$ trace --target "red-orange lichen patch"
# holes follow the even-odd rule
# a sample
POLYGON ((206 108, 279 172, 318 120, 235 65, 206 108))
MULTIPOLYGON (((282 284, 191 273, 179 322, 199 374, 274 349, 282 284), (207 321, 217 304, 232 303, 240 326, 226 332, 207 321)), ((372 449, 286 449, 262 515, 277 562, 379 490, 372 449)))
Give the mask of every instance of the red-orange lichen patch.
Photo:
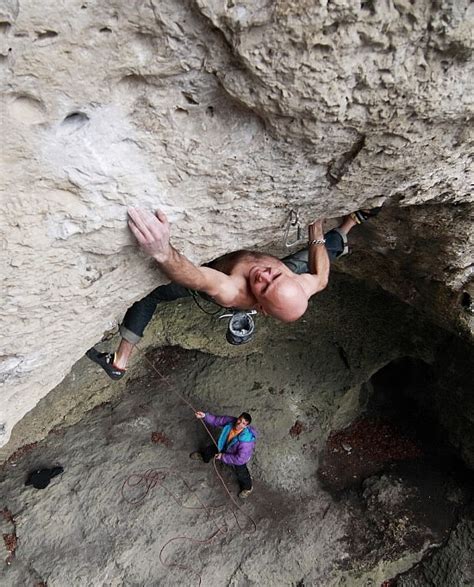
POLYGON ((296 420, 295 424, 291 427, 289 433, 292 438, 298 438, 300 434, 304 431, 305 427, 304 427, 303 423, 298 420, 296 420))
POLYGON ((16 549, 17 547, 17 538, 16 533, 9 533, 7 534, 3 534, 3 538, 6 548, 9 553, 9 554, 6 561, 8 564, 14 558, 16 549))
POLYGON ((9 464, 14 463, 27 453, 34 449, 37 446, 38 442, 31 442, 33 443, 26 444, 15 451, 5 462, 9 464))
POLYGON ((12 524, 13 528, 13 532, 9 533, 4 533, 3 538, 8 554, 6 561, 5 559, 6 564, 10 564, 15 557, 15 553, 17 546, 17 542, 16 527, 14 517, 12 513, 8 508, 4 507, 0 512, 0 513, 4 520, 12 524))
POLYGON ((162 444, 168 448, 172 446, 172 442, 165 434, 161 432, 156 431, 151 433, 151 441, 155 444, 162 444))
POLYGON ((389 423, 376 419, 363 418, 355 421, 352 425, 345 429, 331 433, 328 440, 328 447, 337 450, 347 451, 347 446, 352 451, 360 453, 372 461, 379 462, 395 461, 415 458, 421 456, 421 450, 413 441, 401 435, 399 431, 389 423))
POLYGON ((319 472, 321 479, 334 489, 339 490, 358 482, 379 471, 387 464, 416 458, 422 455, 421 449, 414 441, 403 434, 395 426, 376 418, 361 417, 345 429, 333 432, 329 436, 325 448, 319 472))
POLYGON ((10 523, 14 526, 15 524, 14 518, 12 513, 8 508, 4 507, 3 510, 0 510, 0 515, 2 516, 4 520, 10 523))

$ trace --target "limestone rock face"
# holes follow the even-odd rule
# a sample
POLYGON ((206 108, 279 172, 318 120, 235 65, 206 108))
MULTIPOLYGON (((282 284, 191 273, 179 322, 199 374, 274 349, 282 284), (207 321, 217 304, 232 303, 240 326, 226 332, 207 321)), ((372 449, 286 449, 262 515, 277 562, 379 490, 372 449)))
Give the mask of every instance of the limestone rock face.
POLYGON ((178 1, 70 0, 66 2, 4 0, 0 7, 0 40, 2 156, 1 160, 2 316, 0 445, 6 443, 13 425, 68 373, 73 363, 121 317, 128 306, 164 279, 137 250, 126 226, 126 206, 162 207, 175 224, 172 242, 198 264, 230 251, 254 247, 282 254, 284 227, 291 209, 298 210, 302 225, 317 216, 333 218, 354 209, 382 204, 387 208, 370 228, 360 230, 357 254, 343 266, 361 276, 371 278, 451 328, 469 330, 472 326, 472 294, 468 282, 472 269, 472 202, 471 187, 472 41, 473 7, 468 2, 348 1, 178 1))

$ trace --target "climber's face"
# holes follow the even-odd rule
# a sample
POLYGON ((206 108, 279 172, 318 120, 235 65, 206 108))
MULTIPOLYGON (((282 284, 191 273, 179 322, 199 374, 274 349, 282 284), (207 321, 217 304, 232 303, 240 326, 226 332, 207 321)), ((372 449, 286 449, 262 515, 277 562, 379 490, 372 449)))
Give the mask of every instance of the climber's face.
POLYGON ((272 316, 284 322, 292 322, 300 318, 307 309, 308 297, 297 279, 296 275, 280 261, 275 259, 276 263, 266 260, 260 265, 253 266, 249 272, 249 282, 250 288, 257 302, 255 308, 263 314, 272 316))

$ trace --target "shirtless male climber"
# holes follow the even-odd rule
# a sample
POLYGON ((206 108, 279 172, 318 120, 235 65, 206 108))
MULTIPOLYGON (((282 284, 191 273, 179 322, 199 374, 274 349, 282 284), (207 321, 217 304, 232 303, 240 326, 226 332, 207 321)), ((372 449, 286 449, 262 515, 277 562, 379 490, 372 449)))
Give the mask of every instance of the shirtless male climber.
POLYGON ((173 300, 191 295, 189 290, 195 290, 208 296, 223 307, 245 310, 255 309, 264 315, 272 316, 284 322, 292 322, 300 318, 307 309, 309 299, 327 286, 331 261, 348 252, 347 235, 352 228, 378 213, 378 209, 356 212, 346 216, 340 226, 323 234, 323 220, 316 220, 308 226, 308 248, 281 260, 268 254, 244 250, 228 254, 205 266, 196 266, 170 244, 170 225, 165 214, 161 210, 154 214, 148 210, 130 208, 128 212, 129 216, 128 225, 138 242, 141 249, 156 260, 161 271, 170 279, 172 283, 160 286, 129 308, 120 327, 121 341, 116 353, 100 353, 93 347, 86 353, 89 358, 101 366, 112 379, 117 380, 125 375, 128 362, 134 348, 143 335, 144 330, 150 321, 158 303, 173 300))

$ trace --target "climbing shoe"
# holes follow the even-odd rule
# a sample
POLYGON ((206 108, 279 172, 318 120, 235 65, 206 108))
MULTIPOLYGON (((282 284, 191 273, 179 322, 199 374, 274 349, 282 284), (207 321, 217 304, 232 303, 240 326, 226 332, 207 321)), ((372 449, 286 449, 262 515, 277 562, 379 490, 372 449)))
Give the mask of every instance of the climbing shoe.
POLYGON ((198 461, 203 461, 203 458, 201 453, 197 451, 196 451, 194 452, 193 452, 189 455, 190 459, 198 461))
POLYGON ((244 499, 246 499, 253 491, 253 487, 249 489, 247 489, 241 490, 238 495, 239 495, 239 498, 244 499))
POLYGON ((359 210, 350 214, 351 218, 358 224, 362 224, 371 218, 377 216, 381 209, 381 207, 377 207, 369 210, 359 210))
POLYGON ((113 363, 114 362, 115 354, 113 353, 103 353, 99 352, 93 347, 86 352, 86 356, 93 361, 99 365, 107 374, 111 379, 115 380, 119 380, 126 374, 126 370, 115 367, 113 363))

